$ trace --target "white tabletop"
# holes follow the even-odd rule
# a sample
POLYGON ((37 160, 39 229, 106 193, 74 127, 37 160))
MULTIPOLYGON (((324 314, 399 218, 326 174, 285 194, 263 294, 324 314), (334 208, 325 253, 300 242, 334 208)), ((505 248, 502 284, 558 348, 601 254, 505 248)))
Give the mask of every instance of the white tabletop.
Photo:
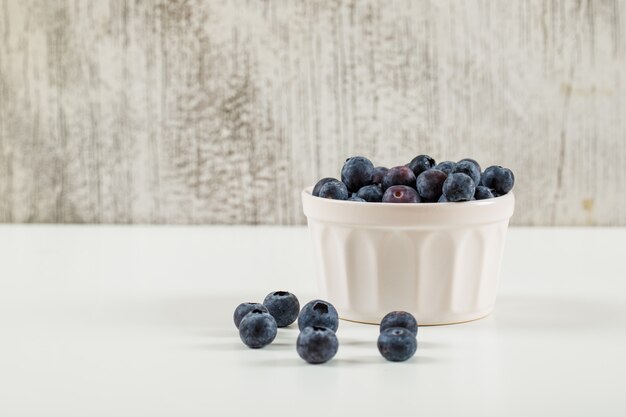
POLYGON ((284 289, 294 292, 303 303, 315 296, 314 268, 306 228, 238 227, 0 226, 0 416, 116 416, 326 416, 407 415, 436 416, 626 416, 626 229, 511 229, 508 235, 498 302, 492 316, 466 324, 419 328, 417 355, 406 363, 385 362, 376 349, 377 327, 341 321, 338 333, 340 347, 336 358, 324 365, 307 365, 295 352, 296 327, 280 329, 275 343, 261 350, 249 350, 240 341, 231 318, 238 302, 260 300, 271 290, 284 289))

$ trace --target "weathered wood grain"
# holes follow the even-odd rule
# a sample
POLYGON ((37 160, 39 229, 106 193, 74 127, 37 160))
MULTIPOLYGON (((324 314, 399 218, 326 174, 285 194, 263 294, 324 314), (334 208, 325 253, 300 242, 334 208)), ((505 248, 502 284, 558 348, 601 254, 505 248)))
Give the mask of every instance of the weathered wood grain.
POLYGON ((303 223, 298 192, 321 176, 336 175, 346 156, 363 153, 382 165, 402 164, 418 153, 429 153, 437 159, 458 159, 469 155, 488 165, 497 163, 511 167, 517 173, 515 225, 626 225, 626 1, 525 0, 517 2, 323 0, 307 1, 178 1, 0 0, 0 222, 231 223, 303 223))

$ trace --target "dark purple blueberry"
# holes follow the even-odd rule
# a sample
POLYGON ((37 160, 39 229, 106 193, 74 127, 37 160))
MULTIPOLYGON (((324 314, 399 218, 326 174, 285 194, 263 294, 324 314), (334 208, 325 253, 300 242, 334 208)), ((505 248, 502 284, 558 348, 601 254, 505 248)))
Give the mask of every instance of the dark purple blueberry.
POLYGON ((268 312, 267 308, 263 304, 250 302, 242 303, 235 309, 233 317, 235 325, 238 329, 242 319, 250 312, 255 309, 258 309, 265 312, 268 312))
POLYGON ((354 195, 349 198, 348 199, 347 201, 364 202, 368 202, 362 198, 359 197, 355 195, 354 195))
POLYGON ((397 327, 393 328, 388 328, 380 333, 377 344, 378 349, 382 356, 389 361, 398 362, 405 361, 413 356, 417 349, 417 340, 414 334, 406 328, 397 327))
POLYGON ((335 333, 330 329, 319 326, 311 326, 303 329, 297 339, 296 344, 297 352, 302 359, 311 364, 319 364, 327 362, 334 357, 338 350, 339 343, 335 333))
POLYGON ((321 300, 313 300, 306 304, 302 309, 298 318, 298 326, 301 331, 306 327, 315 326, 319 326, 327 328, 334 332, 338 329, 339 323, 339 319, 338 314, 334 306, 329 302, 321 300))
POLYGON ((368 202, 382 202, 383 192, 382 187, 379 185, 373 184, 361 188, 356 195, 364 200, 368 202))
POLYGON ((413 172, 416 177, 420 175, 423 172, 434 167, 436 164, 434 159, 427 155, 419 155, 412 159, 407 165, 413 172))
POLYGON ((382 320, 380 324, 380 332, 382 332, 389 328, 399 327, 404 328, 408 330, 416 336, 418 332, 418 325, 417 321, 413 315, 407 312, 403 311, 394 311, 387 314, 382 320))
POLYGON ((490 189, 488 187, 480 185, 476 187, 475 191, 474 196, 476 200, 480 200, 494 198, 494 196, 490 189))
POLYGON ((319 197, 324 198, 340 200, 346 200, 349 198, 349 194, 348 190, 343 182, 337 180, 333 180, 324 184, 320 189, 319 193, 319 197))
POLYGON ((275 339, 277 332, 277 324, 274 318, 269 313, 259 309, 254 309, 245 316, 241 321, 239 327, 239 334, 242 341, 245 345, 251 348, 261 348, 269 344, 275 339))
POLYGON ((483 185, 493 190, 494 196, 498 195, 498 196, 506 194, 513 188, 515 179, 512 171, 501 166, 489 166, 482 175, 482 185, 483 185))
POLYGON ((320 189, 321 189, 323 185, 331 181, 338 181, 337 179, 329 177, 327 177, 318 181, 315 185, 313 189, 312 194, 314 196, 319 196, 320 189))
POLYGON ((402 185, 397 185, 388 188, 384 193, 382 202, 387 203, 420 203, 421 200, 416 190, 410 187, 402 185))
POLYGON ((374 167, 371 161, 365 157, 357 156, 346 159, 341 172, 341 179, 350 192, 357 192, 361 187, 372 184, 372 180, 374 173, 374 167))
POLYGON ((473 198, 475 190, 475 184, 471 177, 463 173, 452 173, 447 178, 443 186, 443 193, 448 201, 452 202, 467 201, 471 200, 473 198))
POLYGON ((447 174, 437 169, 431 169, 421 173, 417 178, 416 183, 418 193, 423 200, 432 201, 437 201, 442 194, 443 184, 447 178, 447 174))
POLYGON ((456 163, 451 161, 444 161, 439 163, 434 167, 434 168, 439 170, 442 171, 448 175, 449 174, 453 171, 456 166, 456 163))
POLYGON ((415 188, 416 178, 413 172, 409 167, 405 166, 398 166, 390 169, 383 178, 382 185, 382 189, 385 190, 390 187, 396 185, 403 185, 415 188))
POLYGON ((374 173, 372 179, 372 183, 375 184, 381 185, 384 175, 386 174, 389 169, 385 167, 379 166, 374 169, 374 173))
POLYGON ((476 185, 479 184, 481 177, 481 169, 477 162, 471 159, 463 159, 457 163, 452 173, 463 173, 469 176, 473 180, 476 185))
POLYGON ((300 309, 300 305, 298 299, 294 294, 284 291, 276 291, 267 295, 263 303, 269 312, 275 319, 278 327, 285 327, 296 321, 300 309))
POLYGON ((437 202, 440 203, 445 203, 449 202, 443 193, 438 200, 437 202))

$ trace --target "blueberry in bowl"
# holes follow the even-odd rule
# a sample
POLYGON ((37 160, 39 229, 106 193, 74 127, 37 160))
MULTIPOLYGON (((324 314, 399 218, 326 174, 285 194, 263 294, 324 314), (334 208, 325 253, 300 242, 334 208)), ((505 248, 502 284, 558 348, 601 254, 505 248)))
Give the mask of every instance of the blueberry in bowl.
POLYGON ((415 189, 404 185, 395 185, 388 188, 385 192, 383 196, 382 202, 387 203, 420 203, 421 199, 419 195, 415 189))
POLYGON ((388 170, 382 180, 382 189, 386 191, 389 187, 397 185, 401 185, 410 187, 415 188, 416 177, 413 171, 409 167, 405 166, 398 166, 392 168, 388 170))
POLYGON ((350 192, 357 192, 362 187, 372 184, 375 168, 370 160, 361 156, 356 156, 347 159, 345 162, 341 171, 341 180, 350 192))

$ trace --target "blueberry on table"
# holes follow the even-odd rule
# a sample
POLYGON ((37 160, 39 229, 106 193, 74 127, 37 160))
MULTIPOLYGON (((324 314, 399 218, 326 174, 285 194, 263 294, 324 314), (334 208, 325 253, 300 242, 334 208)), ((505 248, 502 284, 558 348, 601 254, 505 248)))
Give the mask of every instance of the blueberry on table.
POLYGON ((506 194, 513 188, 515 179, 512 171, 507 168, 503 168, 502 166, 491 166, 486 168, 481 179, 482 184, 495 192, 498 196, 506 194))
POLYGON ((321 189, 323 185, 331 181, 336 181, 340 182, 336 179, 331 177, 327 177, 318 181, 315 185, 313 189, 312 194, 314 196, 319 196, 320 189, 321 189))
POLYGON ((401 185, 397 185, 388 188, 384 193, 382 202, 387 203, 420 203, 421 200, 416 190, 410 187, 401 185))
POLYGON ((267 308, 263 304, 251 302, 242 303, 235 309, 233 317, 235 325, 238 329, 242 319, 250 312, 255 309, 258 309, 265 312, 268 312, 267 308))
POLYGON ((313 300, 306 304, 302 309, 298 318, 298 326, 300 330, 304 329, 311 326, 316 326, 328 328, 334 332, 338 329, 339 323, 338 313, 333 305, 327 301, 319 300, 313 300))
POLYGON ((374 169, 374 171, 372 179, 372 184, 376 184, 380 185, 382 184, 382 180, 385 175, 388 171, 389 169, 385 167, 379 166, 374 169))
POLYGON ((493 194, 489 188, 485 186, 480 185, 476 187, 474 196, 476 200, 480 200, 494 198, 493 194))
POLYGON ((328 181, 328 182, 321 186, 318 196, 324 198, 339 200, 347 200, 349 197, 349 192, 344 183, 337 180, 328 181))
POLYGON ((394 311, 387 314, 382 320, 380 324, 380 333, 390 328, 396 328, 394 327, 404 328, 408 330, 416 336, 418 332, 418 325, 417 321, 414 316, 410 313, 405 311, 394 311))
POLYGON ((366 186, 362 187, 356 194, 356 196, 368 202, 382 202, 383 194, 383 190, 381 186, 376 184, 366 186))
POLYGON ((343 166, 341 173, 341 180, 350 192, 357 192, 361 187, 372 184, 372 180, 374 173, 374 166, 370 160, 361 156, 355 156, 347 159, 343 166))
POLYGON ((423 172, 434 167, 436 164, 434 159, 427 155, 418 155, 410 161, 407 165, 413 172, 416 178, 423 172))
POLYGON ((334 357, 338 350, 338 340, 335 333, 330 329, 318 326, 312 326, 304 328, 297 338, 296 346, 298 355, 307 362, 313 364, 319 364, 327 362, 334 357))
POLYGON ((398 362, 405 361, 413 356, 417 349, 417 340, 414 334, 406 328, 394 327, 396 328, 388 328, 380 333, 377 344, 378 349, 382 356, 389 361, 398 362))
POLYGON ((443 193, 438 200, 437 202, 440 203, 445 203, 449 202, 443 193))
POLYGON ((443 194, 449 202, 469 201, 474 197, 475 187, 474 181, 467 175, 463 173, 452 173, 446 179, 443 186, 443 194))
POLYGON ((241 320, 239 327, 239 334, 242 341, 245 345, 251 348, 261 348, 268 345, 275 339, 277 332, 277 324, 274 318, 267 312, 260 309, 254 309, 241 320))
POLYGON ((465 159, 458 162, 452 172, 455 173, 463 173, 469 176, 473 180, 475 185, 478 185, 481 179, 481 169, 477 162, 471 159, 465 159))
POLYGON ((416 176, 410 168, 406 166, 398 166, 396 167, 390 168, 383 178, 382 183, 382 189, 385 190, 392 186, 397 185, 403 185, 415 188, 416 176))
POLYGON ((431 169, 421 173, 416 180, 417 191, 421 198, 428 201, 437 201, 442 194, 443 184, 447 178, 447 174, 440 170, 436 169, 431 169))
POLYGON ((300 306, 299 302, 296 296, 291 293, 284 291, 277 291, 271 293, 266 296, 263 303, 270 315, 272 315, 276 321, 278 327, 285 327, 293 323, 298 317, 300 306))
POLYGON ((452 161, 443 161, 439 163, 433 168, 442 171, 448 175, 449 174, 453 171, 456 166, 456 163, 452 161))

